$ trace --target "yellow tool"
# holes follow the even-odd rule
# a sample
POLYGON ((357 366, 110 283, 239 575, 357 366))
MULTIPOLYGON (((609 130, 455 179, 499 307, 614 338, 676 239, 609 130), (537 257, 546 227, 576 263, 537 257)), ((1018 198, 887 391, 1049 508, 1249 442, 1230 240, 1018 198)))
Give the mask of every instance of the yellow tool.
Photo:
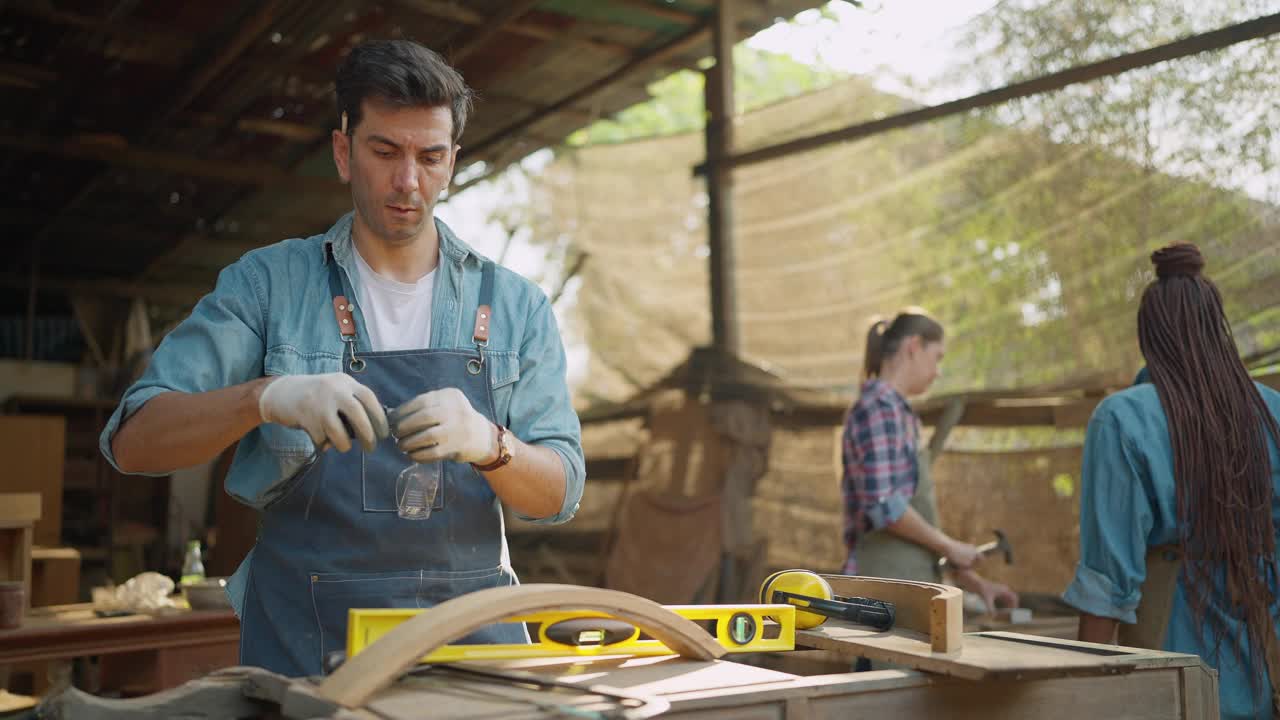
MULTIPOLYGON (((444 663, 461 661, 573 656, 621 655, 648 656, 668 655, 674 652, 657 640, 641 637, 639 630, 629 623, 596 611, 544 611, 506 618, 503 622, 537 623, 537 632, 531 644, 448 645, 434 650, 419 661, 426 663, 444 663)), ((787 604, 761 604, 757 605, 668 605, 666 609, 707 628, 715 639, 730 653, 784 651, 794 650, 796 622, 795 606, 787 604)), ((401 624, 427 609, 350 609, 348 626, 347 657, 352 657, 401 624)))
POLYGON ((774 573, 766 578, 760 587, 759 600, 763 603, 788 603, 798 608, 794 624, 800 629, 810 629, 821 625, 829 616, 869 626, 881 631, 890 629, 895 623, 895 608, 892 603, 870 598, 836 596, 828 582, 816 573, 805 570, 787 570, 774 573))

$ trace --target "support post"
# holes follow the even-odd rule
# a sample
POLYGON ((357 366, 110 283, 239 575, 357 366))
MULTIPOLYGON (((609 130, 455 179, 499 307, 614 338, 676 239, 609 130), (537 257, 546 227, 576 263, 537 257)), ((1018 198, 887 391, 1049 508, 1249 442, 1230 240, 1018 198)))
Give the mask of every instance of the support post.
POLYGON ((31 247, 30 268, 28 282, 28 294, 26 312, 24 358, 28 361, 34 360, 36 308, 37 304, 40 260, 40 239, 37 235, 30 243, 31 247))
POLYGON ((713 345, 719 358, 738 356, 739 342, 732 270, 734 266, 732 172, 727 160, 733 153, 734 68, 732 52, 736 37, 735 7, 737 0, 716 0, 716 15, 712 28, 712 42, 715 64, 705 71, 706 145, 708 212, 709 263, 713 345))

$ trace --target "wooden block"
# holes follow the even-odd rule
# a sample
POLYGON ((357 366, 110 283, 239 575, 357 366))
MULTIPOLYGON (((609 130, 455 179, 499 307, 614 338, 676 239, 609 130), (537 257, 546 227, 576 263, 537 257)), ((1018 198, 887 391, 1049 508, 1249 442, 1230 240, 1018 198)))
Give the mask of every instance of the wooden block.
POLYGON ((56 546, 61 544, 62 491, 64 480, 64 462, 66 451, 66 418, 59 416, 20 415, 0 415, 0 455, 5 461, 0 472, 0 493, 38 493, 42 500, 43 513, 35 527, 34 542, 43 545, 56 546))
POLYGON ((78 602, 81 559, 79 551, 73 548, 52 548, 36 546, 32 552, 32 574, 31 607, 72 604, 78 602))
POLYGON ((0 689, 0 713, 9 713, 29 709, 36 705, 37 698, 9 693, 6 689, 0 689))
POLYGON ((922 634, 934 653, 954 653, 962 648, 963 621, 962 594, 958 588, 946 585, 861 576, 823 575, 837 596, 871 597, 895 604, 895 628, 922 634))
POLYGON ((34 525, 42 517, 42 496, 38 493, 2 493, 0 497, 0 528, 16 528, 34 525))

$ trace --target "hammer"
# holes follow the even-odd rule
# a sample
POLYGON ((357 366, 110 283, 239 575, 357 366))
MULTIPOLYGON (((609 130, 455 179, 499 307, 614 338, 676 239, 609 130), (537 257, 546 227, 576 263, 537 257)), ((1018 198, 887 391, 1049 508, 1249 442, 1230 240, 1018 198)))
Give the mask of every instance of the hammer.
MULTIPOLYGON (((993 541, 978 545, 976 549, 979 557, 985 556, 987 554, 997 550, 1002 552, 1004 556, 1006 564, 1013 564, 1012 547, 1005 533, 1001 530, 995 528, 994 533, 997 539, 993 541)), ((937 561, 938 568, 944 568, 948 563, 948 559, 944 556, 937 561)))

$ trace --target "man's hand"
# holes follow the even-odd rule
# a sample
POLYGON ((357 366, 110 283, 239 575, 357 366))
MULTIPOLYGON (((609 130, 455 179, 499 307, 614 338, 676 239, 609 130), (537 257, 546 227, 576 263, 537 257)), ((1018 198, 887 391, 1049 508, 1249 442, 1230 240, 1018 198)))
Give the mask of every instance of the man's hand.
POLYGON ((1017 594, 1004 584, 987 580, 973 570, 958 570, 954 575, 957 585, 979 595, 983 600, 988 614, 994 613, 998 604, 1008 608, 1018 607, 1019 599, 1017 594))
POLYGON ((473 408, 464 394, 456 388, 446 388, 419 395, 392 411, 395 434, 400 449, 416 462, 429 462, 445 460, 484 464, 494 461, 498 455, 496 426, 473 408))
POLYGON ((327 442, 343 453, 352 448, 352 435, 359 439, 366 452, 372 452, 378 440, 389 434, 386 414, 372 391, 344 373, 328 373, 316 375, 288 375, 272 379, 259 396, 259 412, 262 420, 305 430, 319 449, 327 442))

